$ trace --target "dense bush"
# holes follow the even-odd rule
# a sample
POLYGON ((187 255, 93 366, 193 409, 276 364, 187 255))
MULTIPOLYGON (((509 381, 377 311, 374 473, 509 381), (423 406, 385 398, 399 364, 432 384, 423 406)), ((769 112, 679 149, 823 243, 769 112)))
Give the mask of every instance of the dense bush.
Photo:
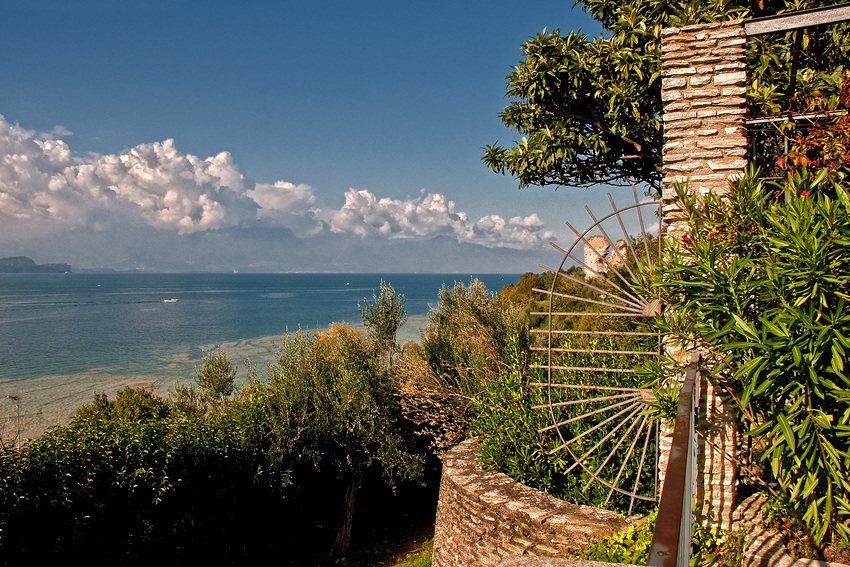
MULTIPOLYGON (((651 503, 639 501, 633 504, 630 498, 618 493, 609 494, 609 489, 591 479, 590 475, 581 468, 573 468, 573 458, 565 449, 557 450, 564 441, 551 427, 552 419, 547 408, 550 401, 548 390, 533 384, 545 382, 544 371, 539 368, 528 368, 523 361, 528 354, 517 347, 517 341, 510 341, 506 357, 507 365, 500 379, 490 382, 476 401, 477 416, 471 427, 471 432, 478 437, 480 445, 479 458, 483 467, 505 473, 518 481, 570 502, 607 508, 624 513, 647 513, 652 507, 651 503)), ((555 389, 551 392, 564 438, 568 439, 583 433, 586 437, 571 445, 578 455, 600 442, 600 457, 592 455, 584 462, 594 470, 602 466, 601 461, 624 434, 603 439, 611 429, 600 429, 589 433, 585 432, 599 421, 564 423, 576 415, 598 409, 598 403, 579 401, 586 397, 586 392, 555 389), (573 400, 573 405, 557 407, 558 402, 573 400)), ((621 486, 633 486, 640 464, 631 458, 621 473, 621 486)), ((644 463, 642 484, 651 496, 653 484, 647 481, 655 465, 651 459, 644 463)), ((598 375, 574 373, 573 380, 582 380, 586 383, 602 384, 598 375)), ((640 379, 633 376, 629 381, 619 377, 604 376, 605 384, 631 383, 640 379)), ((647 449, 649 454, 654 454, 655 442, 651 439, 647 449)), ((611 460, 609 464, 618 467, 623 463, 611 460)), ((585 361, 594 354, 582 354, 585 361)), ((620 447, 619 456, 625 452, 620 447)))
POLYGON ((69 426, 55 428, 18 450, 8 450, 0 458, 3 500, 0 507, 0 556, 6 564, 70 561, 126 564, 166 562, 177 565, 213 560, 217 563, 232 563, 266 554, 268 549, 256 549, 253 539, 268 535, 281 527, 274 520, 257 527, 243 520, 282 511, 284 491, 289 483, 288 473, 268 461, 266 437, 261 417, 250 412, 231 411, 187 421, 171 411, 167 402, 143 390, 124 389, 114 402, 97 395, 93 403, 80 409, 69 426))
MULTIPOLYGON (((507 364, 500 378, 487 384, 475 404, 477 415, 471 426, 471 433, 479 439, 479 461, 484 468, 503 472, 518 482, 528 485, 561 498, 569 498, 569 488, 576 477, 562 474, 567 462, 560 456, 549 455, 553 440, 551 436, 538 431, 550 423, 546 412, 533 408, 546 402, 544 390, 528 385, 542 378, 542 372, 538 369, 527 371, 527 364, 523 361, 528 354, 519 348, 516 338, 510 340, 506 354, 507 364)), ((583 502, 584 498, 581 494, 578 499, 583 502)))
POLYGON ((527 349, 529 341, 528 327, 519 308, 503 308, 501 301, 487 290, 479 280, 472 280, 468 286, 458 283, 451 287, 443 287, 439 293, 440 305, 431 311, 428 325, 422 336, 421 348, 409 349, 399 361, 396 370, 400 385, 405 416, 418 426, 417 433, 428 439, 431 446, 438 452, 447 450, 463 439, 475 414, 474 401, 488 383, 498 378, 505 364, 505 352, 510 337, 516 337, 522 349, 527 349))
POLYGON ((826 181, 826 171, 810 173, 803 167, 782 183, 761 180, 756 170, 734 183, 726 197, 707 195, 698 199, 680 189, 676 202, 684 229, 680 246, 670 248, 662 288, 672 309, 661 323, 686 348, 705 348, 712 377, 733 396, 749 434, 766 440, 763 457, 773 478, 760 479, 763 485, 775 478, 790 508, 803 520, 813 541, 850 540, 850 383, 846 358, 850 345, 850 313, 846 308, 850 298, 850 201, 844 184, 826 181))
POLYGON ((349 543, 357 493, 371 500, 362 510, 388 502, 389 485, 420 479, 423 457, 411 443, 413 437, 402 418, 396 385, 382 362, 377 343, 351 327, 336 325, 318 334, 297 333, 284 338, 266 384, 254 380, 233 395, 234 366, 223 353, 210 353, 198 371, 197 386, 180 389, 172 402, 140 389, 124 389, 113 402, 104 395, 96 395, 93 403, 80 409, 67 427, 57 427, 20 449, 6 448, 0 454, 0 564, 70 562, 102 564, 318 564, 332 554, 344 553, 349 543))

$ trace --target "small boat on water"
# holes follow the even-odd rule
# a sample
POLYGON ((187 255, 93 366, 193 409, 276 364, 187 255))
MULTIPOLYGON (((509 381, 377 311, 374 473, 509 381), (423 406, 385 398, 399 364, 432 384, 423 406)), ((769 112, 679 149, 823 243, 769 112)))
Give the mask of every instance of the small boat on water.
POLYGON ((167 299, 163 300, 163 303, 174 303, 178 301, 178 299, 174 298, 169 298, 171 299, 167 299))

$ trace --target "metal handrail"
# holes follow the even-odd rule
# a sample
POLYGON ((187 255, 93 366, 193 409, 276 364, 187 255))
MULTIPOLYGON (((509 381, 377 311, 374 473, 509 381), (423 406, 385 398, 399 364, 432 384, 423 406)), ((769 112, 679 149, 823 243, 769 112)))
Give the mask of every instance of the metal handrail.
POLYGON ((687 567, 691 556, 691 533, 693 521, 693 497, 695 493, 696 469, 696 445, 695 430, 697 423, 697 412, 699 397, 699 372, 701 357, 700 353, 693 353, 679 394, 677 411, 670 453, 647 565, 658 567, 687 567))

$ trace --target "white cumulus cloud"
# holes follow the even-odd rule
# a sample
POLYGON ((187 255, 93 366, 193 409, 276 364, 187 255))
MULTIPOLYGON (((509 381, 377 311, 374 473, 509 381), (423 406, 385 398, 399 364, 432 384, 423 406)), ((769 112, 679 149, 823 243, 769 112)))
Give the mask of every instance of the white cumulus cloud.
POLYGON ((379 197, 367 190, 348 189, 341 209, 321 208, 312 186, 281 181, 256 184, 240 172, 228 151, 205 158, 179 152, 172 140, 137 145, 120 154, 76 156, 60 137, 72 134, 61 126, 40 134, 9 123, 0 114, 0 232, 7 238, 88 226, 100 230, 142 223, 154 228, 186 234, 240 226, 256 221, 285 227, 302 237, 326 232, 375 239, 426 239, 441 235, 490 247, 531 248, 551 236, 536 214, 508 219, 492 214, 474 222, 442 193, 431 193, 403 200, 379 197))
POLYGON ((419 199, 395 200, 387 198, 379 199, 369 191, 350 189, 345 196, 345 203, 341 209, 329 213, 331 232, 357 235, 361 237, 412 238, 428 238, 440 235, 452 236, 463 242, 468 242, 493 247, 529 248, 552 236, 551 231, 545 231, 542 221, 534 214, 524 218, 514 217, 507 221, 498 215, 487 216, 474 223, 469 222, 467 214, 456 210, 456 204, 442 194, 429 194, 419 199))
POLYGON ((513 217, 507 220, 497 215, 486 216, 467 228, 464 239, 478 244, 491 247, 531 248, 553 237, 553 232, 544 230, 544 224, 535 213, 523 218, 518 216, 513 217))
POLYGON ((387 198, 378 199, 375 195, 366 190, 349 189, 345 196, 345 203, 342 208, 330 214, 330 228, 332 232, 354 234, 362 237, 373 236, 382 236, 388 238, 430 237, 442 234, 455 234, 463 222, 462 215, 455 213, 455 203, 438 194, 429 194, 422 199, 401 201, 387 198))
MULTIPOLYGON (((181 153, 175 148, 173 140, 139 145, 119 155, 106 155, 75 159, 65 141, 44 137, 10 124, 0 115, 0 216, 27 222, 51 221, 71 228, 90 225, 110 216, 128 215, 132 218, 140 218, 156 228, 172 228, 184 233, 235 226, 247 218, 254 218, 258 205, 245 195, 244 179, 227 152, 203 159, 181 153)), ((68 132, 59 126, 54 132, 68 132)))
POLYGON ((258 218, 268 218, 289 228, 299 235, 309 235, 319 233, 323 228, 323 224, 319 218, 320 213, 312 187, 305 184, 295 184, 284 181, 278 181, 273 184, 256 184, 254 188, 245 193, 258 204, 260 208, 257 213, 258 218))

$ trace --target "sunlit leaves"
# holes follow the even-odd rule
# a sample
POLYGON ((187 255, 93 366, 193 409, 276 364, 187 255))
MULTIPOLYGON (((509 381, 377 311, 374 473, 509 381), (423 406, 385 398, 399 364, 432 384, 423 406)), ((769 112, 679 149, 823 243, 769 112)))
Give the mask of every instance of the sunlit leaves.
MULTIPOLYGON (((601 0, 582 0, 577 3, 603 26, 603 34, 592 38, 577 32, 544 31, 525 42, 521 60, 506 78, 509 104, 500 115, 504 124, 523 138, 512 145, 488 144, 482 159, 491 171, 515 176, 520 187, 531 185, 555 185, 587 187, 600 183, 643 183, 660 192, 662 146, 660 36, 665 27, 777 14, 785 11, 834 4, 834 0, 802 4, 791 0, 713 0, 706 2, 689 1, 633 0, 624 3, 601 0)), ((850 24, 841 24, 802 31, 794 93, 789 93, 795 32, 753 37, 748 40, 748 102, 751 115, 759 116, 797 109, 804 97, 817 93, 830 99, 838 89, 833 78, 850 60, 850 24)))
POLYGON ((687 226, 687 238, 667 255, 665 281, 661 282, 669 303, 689 321, 683 342, 698 340, 713 355, 708 368, 735 399, 751 435, 764 437, 767 442, 764 457, 796 513, 804 520, 815 543, 831 538, 850 539, 850 479, 850 402, 847 358, 850 317, 846 310, 850 269, 850 201, 843 186, 833 185, 823 176, 802 170, 788 177, 783 184, 762 181, 755 170, 736 182, 724 198, 708 195, 701 201, 680 191, 676 203, 687 226), (788 192, 788 201, 776 197, 788 192))

